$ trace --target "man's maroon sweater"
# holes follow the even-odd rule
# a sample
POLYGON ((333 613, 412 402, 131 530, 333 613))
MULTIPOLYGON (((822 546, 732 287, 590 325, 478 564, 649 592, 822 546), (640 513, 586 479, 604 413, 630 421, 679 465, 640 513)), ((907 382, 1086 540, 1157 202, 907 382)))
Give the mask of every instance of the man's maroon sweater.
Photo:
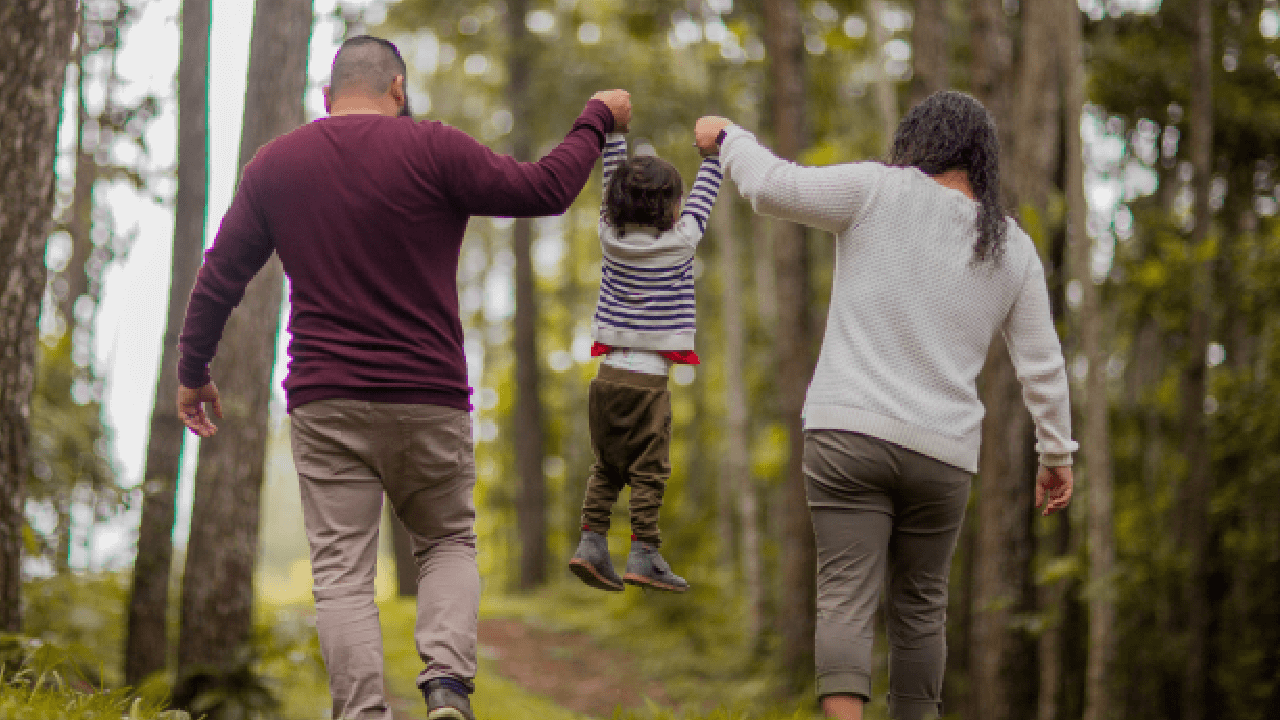
POLYGON ((615 123, 610 110, 601 100, 590 101, 562 143, 536 163, 522 163, 494 153, 463 132, 441 123, 375 115, 346 115, 319 119, 265 145, 245 168, 236 193, 197 277, 180 339, 179 381, 195 389, 210 382, 209 368, 227 320, 254 275, 276 251, 291 282, 289 372, 284 384, 290 409, 320 399, 339 397, 379 402, 435 404, 467 410, 470 405, 456 282, 461 242, 470 216, 531 217, 564 213, 583 188, 615 123))

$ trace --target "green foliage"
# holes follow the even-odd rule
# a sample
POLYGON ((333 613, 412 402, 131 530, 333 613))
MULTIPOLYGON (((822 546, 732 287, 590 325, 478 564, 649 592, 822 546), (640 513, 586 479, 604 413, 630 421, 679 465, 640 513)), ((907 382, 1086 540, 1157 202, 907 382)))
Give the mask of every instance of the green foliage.
POLYGON ((23 588, 24 634, 46 645, 59 648, 70 658, 76 659, 81 674, 92 679, 94 684, 118 685, 123 679, 120 674, 122 648, 124 643, 125 609, 129 583, 127 575, 120 573, 95 574, 68 574, 25 582, 23 588))
POLYGON ((50 507, 58 521, 50 533, 31 536, 38 542, 33 554, 50 557, 55 568, 65 569, 69 549, 70 509, 73 504, 87 505, 97 518, 111 517, 124 508, 125 494, 116 484, 108 446, 109 436, 103 422, 101 404, 95 397, 96 382, 87 369, 78 366, 73 358, 73 333, 66 332, 59 336, 43 338, 39 346, 36 384, 31 407, 31 468, 27 483, 27 494, 30 501, 50 507))
POLYGON ((190 720, 190 716, 181 710, 166 710, 162 694, 155 692, 154 685, 137 693, 107 689, 95 675, 86 674, 85 658, 65 648, 34 638, 10 634, 0 635, 0 716, 9 720, 190 720))

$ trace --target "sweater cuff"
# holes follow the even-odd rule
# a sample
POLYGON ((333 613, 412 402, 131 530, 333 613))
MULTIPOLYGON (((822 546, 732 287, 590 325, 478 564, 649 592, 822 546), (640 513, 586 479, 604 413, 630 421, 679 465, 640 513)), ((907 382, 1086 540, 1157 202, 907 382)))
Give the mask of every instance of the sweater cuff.
POLYGON ((208 362, 202 362, 189 356, 184 353, 181 357, 178 364, 178 378, 182 386, 191 389, 197 389, 203 387, 211 382, 211 376, 208 362))
POLYGON ((1060 467, 1073 465, 1073 455, 1070 453, 1039 453, 1039 464, 1045 467, 1060 467))
POLYGON ((602 100, 592 99, 587 104, 582 112, 573 125, 573 131, 582 128, 588 128, 596 132, 600 149, 604 147, 607 135, 613 132, 616 124, 611 110, 602 100))

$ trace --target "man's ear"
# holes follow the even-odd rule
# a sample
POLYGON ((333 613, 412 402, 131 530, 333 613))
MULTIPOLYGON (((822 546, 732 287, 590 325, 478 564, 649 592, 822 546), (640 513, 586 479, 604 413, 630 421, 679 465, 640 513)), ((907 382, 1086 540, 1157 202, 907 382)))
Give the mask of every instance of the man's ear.
POLYGON ((399 108, 403 108, 408 99, 405 90, 405 75, 396 75, 391 82, 388 92, 394 100, 399 108))
POLYGON ((326 113, 331 113, 331 98, 330 96, 331 86, 327 85, 322 87, 323 103, 324 109, 326 113))

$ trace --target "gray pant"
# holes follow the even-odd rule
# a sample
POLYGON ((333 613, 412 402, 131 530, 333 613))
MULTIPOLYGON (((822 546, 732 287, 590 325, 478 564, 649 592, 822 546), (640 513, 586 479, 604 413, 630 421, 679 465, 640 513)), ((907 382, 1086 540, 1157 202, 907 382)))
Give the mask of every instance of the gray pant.
POLYGON ((919 720, 939 717, 946 652, 945 630, 949 568, 969 494, 971 475, 966 471, 879 439, 850 432, 819 430, 806 432, 804 470, 817 544, 818 568, 816 643, 817 684, 819 696, 847 694, 870 700, 873 623, 882 583, 887 583, 886 619, 890 649, 890 717, 899 720, 919 720))
POLYGON ((346 720, 384 720, 392 717, 384 691, 382 643, 374 585, 384 490, 410 535, 418 571, 416 647, 426 667, 417 679, 420 685, 431 678, 450 676, 469 683, 476 670, 476 639, 480 586, 476 557, 473 493, 475 473, 470 414, 441 406, 374 403, 344 399, 312 402, 292 410, 292 448, 301 491, 305 525, 310 545, 319 640, 329 676, 334 718, 346 720))

